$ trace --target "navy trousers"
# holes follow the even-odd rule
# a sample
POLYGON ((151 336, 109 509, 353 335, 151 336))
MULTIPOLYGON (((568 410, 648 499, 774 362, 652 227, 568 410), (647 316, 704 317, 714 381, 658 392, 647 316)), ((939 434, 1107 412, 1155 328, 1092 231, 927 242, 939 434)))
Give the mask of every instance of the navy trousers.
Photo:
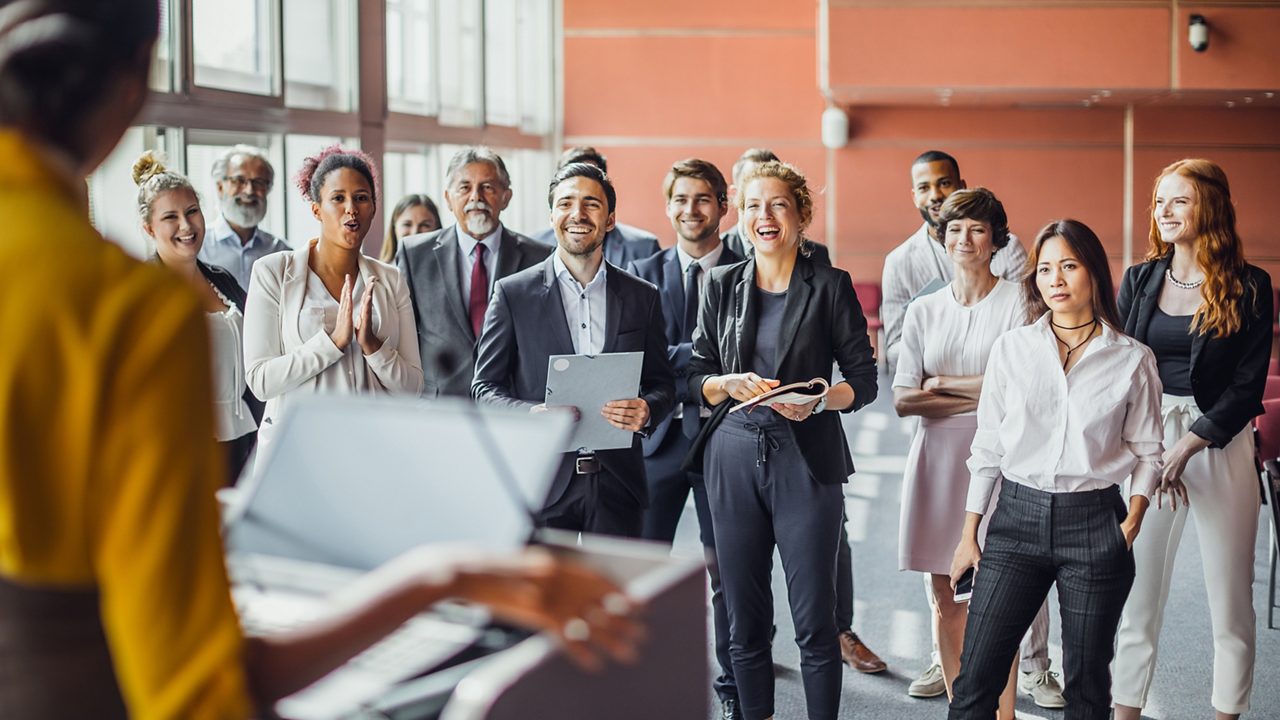
POLYGON ((970 605, 960 668, 948 717, 952 720, 988 720, 995 715, 999 698, 1022 639, 1053 584, 1057 585, 1061 611, 1064 671, 1065 720, 1105 720, 1111 716, 1111 664, 1119 620, 1135 576, 1134 559, 1118 526, 1128 512, 1118 488, 1072 493, 1049 493, 1006 480, 990 522, 970 605))
POLYGON ((746 720, 760 720, 774 714, 774 681, 770 635, 773 622, 772 561, 775 544, 781 558, 801 659, 801 669, 809 720, 835 720, 838 711, 842 674, 835 618, 837 549, 842 521, 842 485, 816 483, 788 429, 771 411, 757 411, 750 420, 730 415, 709 439, 705 460, 706 482, 730 626, 730 653, 742 712, 746 720))

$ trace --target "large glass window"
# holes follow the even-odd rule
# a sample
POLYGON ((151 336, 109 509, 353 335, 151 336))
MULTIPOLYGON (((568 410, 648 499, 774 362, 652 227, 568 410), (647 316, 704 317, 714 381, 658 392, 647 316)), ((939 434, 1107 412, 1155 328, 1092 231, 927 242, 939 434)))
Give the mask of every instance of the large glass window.
POLYGON ((390 213, 400 198, 411 193, 425 193, 436 203, 441 212, 442 224, 449 224, 448 210, 444 207, 443 191, 443 173, 435 146, 398 146, 387 150, 382 166, 383 188, 383 220, 387 223, 391 222, 390 213))
POLYGON ((521 0, 516 8, 518 46, 517 61, 511 71, 513 77, 519 77, 519 127, 523 132, 531 134, 547 134, 553 130, 554 79, 556 71, 554 61, 554 9, 553 0, 521 0))
POLYGON ((277 4, 271 0, 192 0, 193 22, 194 83, 198 86, 259 95, 279 95, 278 16, 277 4))
POLYGON ((137 187, 132 178, 132 166, 145 150, 160 151, 166 155, 167 165, 172 169, 182 172, 180 155, 174 151, 180 146, 180 131, 157 127, 135 127, 129 129, 109 156, 88 179, 88 190, 91 220, 100 233, 136 258, 147 258, 153 253, 152 243, 143 231, 137 204, 137 187))
POLYGON ((392 111, 424 115, 435 115, 438 110, 435 4, 434 0, 386 0, 386 29, 388 104, 392 111))
POLYGON ((448 0, 437 5, 439 49, 439 121, 444 124, 458 126, 479 126, 482 122, 481 106, 484 81, 481 29, 482 23, 481 0, 448 0))
POLYGON ((284 34, 285 101, 289 107, 346 112, 354 108, 354 94, 356 6, 353 0, 283 0, 284 34))
POLYGON ((520 119, 519 64, 527 60, 522 55, 517 31, 519 4, 518 0, 486 0, 484 29, 485 73, 484 77, 486 122, 490 124, 513 127, 518 125, 520 119))

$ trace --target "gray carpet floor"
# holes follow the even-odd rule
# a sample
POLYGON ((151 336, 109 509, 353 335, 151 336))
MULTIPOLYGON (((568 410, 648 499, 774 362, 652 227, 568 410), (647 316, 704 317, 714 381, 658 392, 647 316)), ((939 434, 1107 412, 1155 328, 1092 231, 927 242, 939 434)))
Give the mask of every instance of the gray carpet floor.
MULTIPOLYGON (((844 488, 855 573, 855 630, 889 665, 887 672, 865 676, 846 668, 840 718, 940 719, 946 717, 946 697, 923 700, 907 697, 907 685, 927 665, 930 646, 929 612, 920 575, 897 571, 897 555, 901 476, 914 422, 898 418, 893 412, 888 378, 882 374, 878 401, 856 414, 844 416, 846 432, 858 472, 844 488)), ((1144 717, 1160 720, 1211 719, 1212 643, 1201 562, 1194 522, 1189 521, 1175 565, 1176 581, 1167 609, 1156 678, 1144 717)), ((1267 516, 1263 516, 1256 545, 1255 590, 1258 645, 1252 708, 1245 718, 1280 720, 1280 629, 1266 629, 1268 558, 1271 534, 1267 516)), ((796 646, 780 569, 774 575, 778 635, 774 650, 778 720, 805 718, 796 646)), ((690 500, 678 531, 674 552, 680 556, 700 557, 696 520, 690 500)), ((1050 654, 1055 672, 1061 669, 1060 627, 1055 597, 1051 596, 1050 654)), ((1018 718, 1058 720, 1064 713, 1037 708, 1026 695, 1019 698, 1018 718)), ((712 718, 719 718, 719 706, 713 699, 712 718)))

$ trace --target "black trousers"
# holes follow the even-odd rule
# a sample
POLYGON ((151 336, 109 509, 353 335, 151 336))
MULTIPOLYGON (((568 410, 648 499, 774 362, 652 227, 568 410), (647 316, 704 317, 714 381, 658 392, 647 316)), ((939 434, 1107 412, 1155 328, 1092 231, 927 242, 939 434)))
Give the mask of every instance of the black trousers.
POLYGON ((236 484, 256 444, 257 436, 256 430, 233 440, 218 443, 225 453, 227 462, 227 486, 231 487, 236 484))
POLYGON ((629 538, 640 538, 643 509, 631 493, 626 490, 618 479, 605 469, 597 473, 573 476, 563 495, 539 512, 537 522, 539 527, 629 538))
POLYGON ((1076 493, 1048 493, 1006 480, 990 523, 970 605, 961 662, 948 717, 952 720, 991 720, 1021 640, 1055 582, 1060 600, 1066 699, 1065 720, 1106 720, 1111 714, 1111 664, 1119 619, 1134 579, 1134 559, 1118 526, 1128 512, 1118 487, 1076 493))
POLYGON ((747 720, 760 720, 774 714, 774 679, 770 638, 773 621, 772 561, 775 544, 781 557, 801 660, 801 669, 809 720, 834 720, 838 712, 842 675, 835 619, 836 560, 842 514, 842 487, 838 484, 819 484, 812 478, 784 420, 748 422, 734 416, 726 419, 709 440, 705 459, 706 483, 715 531, 716 549, 730 622, 730 652, 742 713, 747 720))
POLYGON ((681 467, 692 441, 684 435, 678 422, 673 422, 658 448, 645 462, 650 504, 644 515, 642 533, 644 539, 672 544, 689 492, 693 494, 700 535, 710 579, 715 651, 720 673, 713 681, 713 687, 720 700, 738 699, 729 650, 729 624, 715 548, 713 525, 703 474, 684 471, 681 467))

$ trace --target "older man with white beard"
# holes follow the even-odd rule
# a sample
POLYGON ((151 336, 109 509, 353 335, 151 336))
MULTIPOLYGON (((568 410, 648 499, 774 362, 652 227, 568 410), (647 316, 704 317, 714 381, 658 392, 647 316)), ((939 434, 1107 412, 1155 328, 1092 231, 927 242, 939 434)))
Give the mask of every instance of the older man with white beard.
POLYGON ((258 227, 267 212, 268 195, 274 183, 274 170, 263 150, 247 145, 237 145, 230 148, 215 160, 211 171, 215 180, 220 214, 208 227, 198 259, 206 263, 223 268, 233 275, 243 289, 248 289, 252 266, 258 259, 273 253, 291 249, 285 241, 258 227))
POLYGON ((425 382, 423 396, 470 396, 476 356, 476 344, 495 281, 545 260, 553 249, 509 230, 501 224, 500 215, 512 198, 509 174, 501 157, 488 147, 474 146, 462 149, 453 156, 447 169, 445 201, 456 220, 456 224, 433 232, 405 237, 395 259, 409 286, 416 318, 425 382))

